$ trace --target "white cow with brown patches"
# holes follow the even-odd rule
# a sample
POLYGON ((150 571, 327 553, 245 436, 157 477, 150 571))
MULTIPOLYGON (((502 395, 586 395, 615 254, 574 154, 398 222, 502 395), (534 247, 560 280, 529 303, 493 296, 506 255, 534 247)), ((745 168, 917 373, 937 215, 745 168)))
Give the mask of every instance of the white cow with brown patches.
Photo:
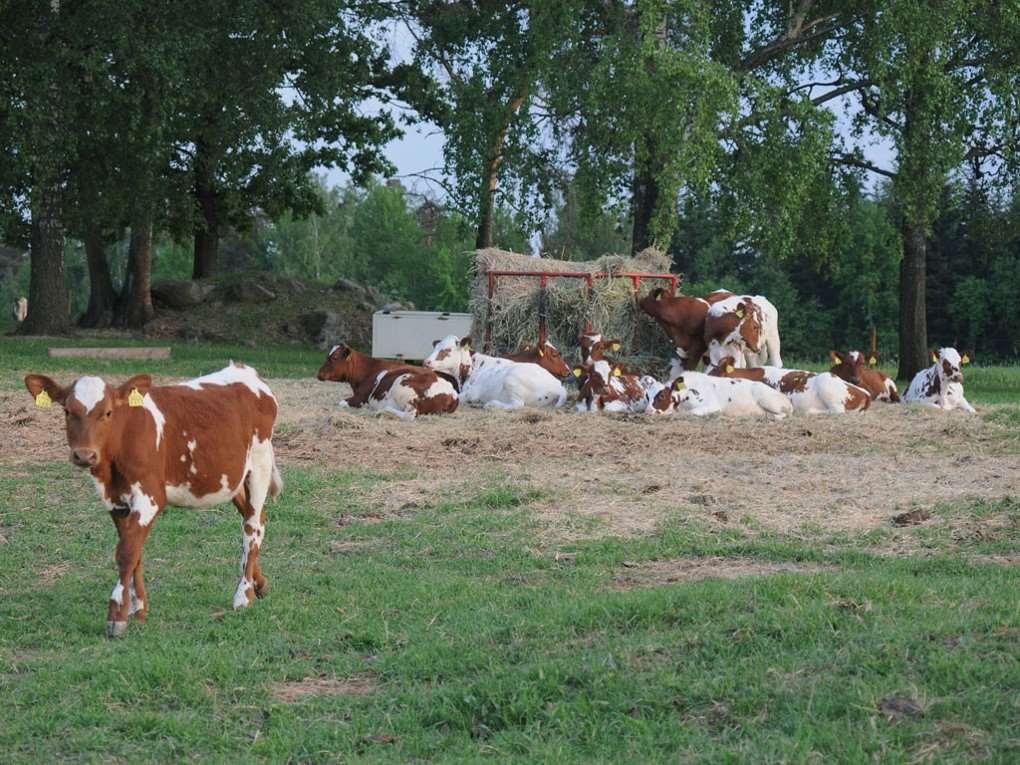
POLYGON ((119 536, 116 555, 119 576, 108 603, 107 636, 118 637, 124 633, 130 616, 143 620, 149 611, 143 580, 142 549, 155 520, 166 506, 208 507, 231 500, 243 517, 241 575, 233 600, 234 608, 243 608, 265 593, 268 583, 261 569, 259 556, 264 535, 266 499, 280 493, 282 485, 271 441, 277 413, 277 400, 252 367, 232 364, 222 371, 177 385, 153 386, 149 375, 137 375, 116 388, 97 377, 85 376, 64 387, 45 375, 29 374, 24 382, 40 408, 57 404, 63 408, 71 460, 76 466, 89 470, 101 502, 109 511, 119 536))
POLYGON ((523 407, 559 407, 566 401, 567 393, 561 382, 544 368, 534 363, 523 363, 471 351, 470 337, 461 338, 451 335, 435 342, 433 351, 423 362, 426 368, 452 376, 460 383, 462 400, 469 404, 490 409, 517 409, 523 407))
POLYGON ((933 362, 932 366, 917 373, 903 397, 904 402, 948 410, 961 409, 969 413, 975 413, 975 409, 965 398, 963 386, 964 378, 961 367, 971 361, 973 354, 968 351, 961 353, 954 348, 948 347, 930 351, 933 362))
POLYGON ((693 371, 683 371, 671 377, 666 386, 656 394, 647 411, 654 414, 684 413, 699 416, 718 414, 737 416, 768 416, 781 420, 793 412, 793 405, 785 395, 760 382, 742 379, 720 378, 693 371))
POLYGON ((870 407, 871 397, 867 390, 847 382, 829 372, 816 373, 805 370, 786 369, 770 366, 746 368, 736 368, 732 357, 723 357, 719 366, 709 368, 708 375, 733 379, 746 379, 763 383, 787 396, 799 414, 836 414, 865 411, 870 407))
POLYGON ((778 322, 778 312, 774 305, 763 296, 734 295, 714 303, 708 308, 705 323, 705 339, 710 360, 713 365, 718 365, 722 357, 729 356, 733 358, 737 367, 757 367, 767 363, 782 368, 778 322))

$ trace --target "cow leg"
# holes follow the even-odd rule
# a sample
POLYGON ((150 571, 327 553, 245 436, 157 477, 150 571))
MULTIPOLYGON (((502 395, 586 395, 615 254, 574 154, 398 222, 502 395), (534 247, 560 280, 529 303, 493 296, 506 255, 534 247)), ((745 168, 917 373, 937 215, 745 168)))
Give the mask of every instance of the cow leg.
POLYGON ((263 541, 266 517, 263 509, 272 479, 275 460, 271 442, 255 442, 251 451, 251 468, 241 492, 233 500, 242 518, 242 535, 241 576, 233 600, 234 609, 244 608, 251 604, 255 597, 262 597, 268 587, 268 581, 261 571, 259 557, 263 541))
POLYGON ((141 557, 133 573, 133 580, 129 592, 129 615, 134 617, 137 621, 145 621, 147 614, 147 597, 143 577, 143 565, 141 557))
MULTIPOLYGON (((137 587, 141 580, 140 568, 143 545, 148 534, 149 526, 140 524, 136 516, 130 514, 125 516, 113 515, 119 536, 115 556, 118 569, 118 579, 109 598, 106 631, 107 637, 113 638, 122 636, 126 630, 128 619, 132 611, 132 598, 137 596, 137 587)), ((136 610, 144 612, 144 603, 136 610)))

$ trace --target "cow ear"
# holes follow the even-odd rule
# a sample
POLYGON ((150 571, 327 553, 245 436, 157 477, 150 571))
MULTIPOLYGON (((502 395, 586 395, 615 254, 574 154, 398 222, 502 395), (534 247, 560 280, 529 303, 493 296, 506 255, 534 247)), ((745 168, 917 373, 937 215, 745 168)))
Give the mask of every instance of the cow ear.
POLYGON ((726 374, 728 375, 733 373, 735 369, 733 365, 731 364, 726 364, 725 369, 726 374))
POLYGON ((440 341, 437 339, 438 340, 433 340, 432 345, 433 349, 434 348, 438 345, 440 341))
POLYGON ((843 357, 838 351, 833 350, 829 352, 830 359, 836 364, 840 364, 843 363, 843 357))
POLYGON ((618 340, 610 340, 608 344, 612 352, 617 352, 622 348, 622 343, 618 340))
POLYGON ((460 347, 465 350, 470 351, 471 349, 471 340, 470 336, 466 336, 461 339, 460 343, 460 347))
POLYGON ((655 300, 659 301, 663 298, 664 291, 662 287, 654 289, 654 296, 655 300))
POLYGON ((612 371, 612 375, 615 377, 619 377, 622 375, 622 371, 620 367, 616 366, 617 367, 614 367, 612 371))
POLYGON ((33 397, 37 406, 41 408, 49 408, 53 402, 63 405, 70 389, 62 387, 52 379, 46 375, 29 374, 24 379, 27 390, 33 397))
POLYGON ((544 352, 543 350, 540 346, 537 350, 537 355, 540 357, 544 357, 544 352))
POLYGON ((870 352, 867 357, 867 362, 869 366, 877 366, 880 356, 877 352, 870 352))
POLYGON ((572 374, 577 378, 581 377, 583 373, 583 369, 579 366, 575 366, 572 370, 572 374))
POLYGON ((974 355, 972 351, 965 351, 961 353, 961 364, 967 364, 971 363, 973 356, 974 355))
POLYGON ((140 374, 132 377, 121 385, 117 390, 117 399, 119 403, 127 402, 131 406, 141 406, 143 398, 152 386, 151 374, 140 374))
POLYGON ((676 379, 673 383, 672 388, 676 391, 681 391, 685 389, 686 385, 682 377, 676 379))
POLYGON ((929 349, 929 354, 932 362, 937 363, 939 359, 939 355, 937 350, 933 349, 929 349))

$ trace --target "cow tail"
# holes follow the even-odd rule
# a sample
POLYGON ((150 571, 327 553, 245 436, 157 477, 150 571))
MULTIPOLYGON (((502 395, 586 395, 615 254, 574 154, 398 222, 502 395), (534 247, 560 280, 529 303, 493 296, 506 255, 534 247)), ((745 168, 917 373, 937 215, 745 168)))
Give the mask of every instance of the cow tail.
POLYGON ((276 461, 274 451, 273 462, 268 495, 271 500, 275 500, 280 494, 284 487, 284 483, 276 461))

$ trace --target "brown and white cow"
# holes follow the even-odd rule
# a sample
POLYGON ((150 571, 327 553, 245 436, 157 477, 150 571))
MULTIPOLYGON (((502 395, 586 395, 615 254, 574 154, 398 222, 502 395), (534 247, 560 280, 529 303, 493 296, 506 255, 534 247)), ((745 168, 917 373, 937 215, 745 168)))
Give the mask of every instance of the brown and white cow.
POLYGON ((750 380, 763 383, 787 396, 793 405, 795 411, 805 414, 856 412, 867 410, 872 399, 865 389, 849 383, 830 373, 816 373, 804 370, 785 369, 771 366, 743 368, 736 368, 733 357, 722 357, 719 365, 709 369, 710 376, 750 380))
POLYGON ((730 297, 732 293, 720 291, 710 294, 711 299, 686 296, 673 296, 663 288, 656 288, 640 299, 638 303, 642 310, 657 322, 667 335, 673 344, 677 354, 686 370, 694 370, 708 349, 705 337, 705 322, 711 303, 730 297))
POLYGON ((503 357, 519 363, 533 363, 539 365, 555 377, 562 379, 570 375, 570 370, 557 348, 549 342, 533 345, 527 344, 514 354, 508 354, 503 357))
POLYGON ((116 557, 119 575, 108 604, 106 634, 117 638, 125 632, 130 615, 144 621, 149 609, 143 578, 142 550, 154 520, 166 506, 208 507, 232 500, 242 517, 241 577, 232 600, 234 608, 243 608, 265 593, 268 583, 260 568, 260 552, 264 536, 266 499, 277 496, 283 487, 271 443, 278 404, 271 391, 251 367, 233 363, 219 372, 176 385, 153 386, 149 374, 137 375, 116 388, 97 377, 85 376, 64 387, 45 375, 29 374, 24 381, 39 407, 63 406, 72 463, 90 472, 102 503, 109 510, 119 536, 116 557))
POLYGON ((847 382, 867 390, 872 399, 894 403, 900 402, 897 386, 892 378, 878 370, 870 368, 878 364, 879 358, 877 352, 864 353, 857 350, 846 352, 830 351, 830 357, 833 362, 830 372, 847 382))
POLYGON ((646 411, 647 403, 647 396, 643 378, 624 371, 619 365, 612 365, 605 359, 593 362, 589 368, 575 367, 575 374, 578 378, 580 387, 576 407, 577 411, 588 412, 602 411, 622 413, 646 411))
POLYGON ((757 367, 767 364, 782 368, 778 327, 778 311, 772 303, 762 296, 733 295, 713 303, 708 310, 705 322, 705 340, 712 365, 718 366, 722 357, 732 356, 737 367, 757 367))
POLYGON ((343 343, 332 348, 317 374, 318 380, 350 383, 354 392, 351 397, 341 402, 342 407, 359 407, 367 405, 369 409, 405 419, 412 419, 418 415, 450 413, 456 411, 459 401, 459 384, 455 378, 432 370, 400 362, 378 359, 359 352, 343 343))
POLYGON ((976 413, 975 409, 967 400, 964 395, 962 366, 970 363, 974 354, 969 351, 960 352, 953 347, 945 347, 937 350, 931 348, 930 355, 933 363, 931 367, 921 370, 915 375, 903 397, 904 402, 911 403, 948 410, 961 409, 969 413, 976 413))

